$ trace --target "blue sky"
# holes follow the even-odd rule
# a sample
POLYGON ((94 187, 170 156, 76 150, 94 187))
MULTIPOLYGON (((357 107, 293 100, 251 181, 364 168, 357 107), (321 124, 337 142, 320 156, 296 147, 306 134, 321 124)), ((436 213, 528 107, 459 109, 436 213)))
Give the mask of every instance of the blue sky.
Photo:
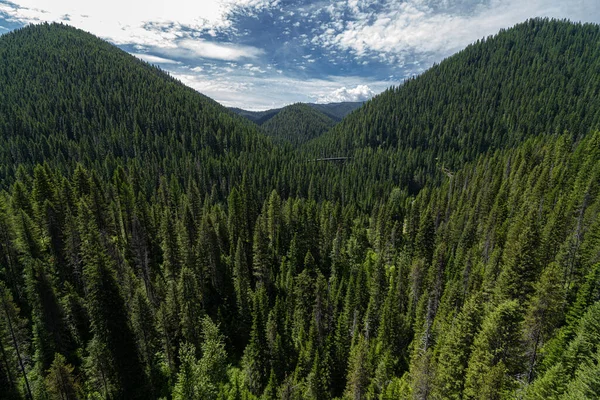
POLYGON ((296 102, 328 102, 365 100, 408 77, 419 73, 474 41, 532 17, 543 16, 600 23, 600 0, 335 0, 329 1, 285 0, 29 0, 0 0, 0 34, 25 25, 45 21, 61 21, 86 30, 111 42, 131 53, 166 70, 186 84, 226 105, 255 110, 273 108, 296 102))

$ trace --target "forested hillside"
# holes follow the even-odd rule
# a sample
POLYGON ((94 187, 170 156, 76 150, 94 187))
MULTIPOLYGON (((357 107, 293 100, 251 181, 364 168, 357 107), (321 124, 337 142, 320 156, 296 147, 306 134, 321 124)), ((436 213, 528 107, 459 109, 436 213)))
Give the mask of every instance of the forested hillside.
POLYGON ((381 171, 390 171, 388 177, 418 190, 443 166, 455 170, 485 151, 516 146, 528 137, 544 133, 560 134, 567 130, 575 140, 588 133, 591 128, 598 128, 600 121, 600 80, 598 76, 600 65, 600 28, 592 23, 584 25, 538 19, 533 19, 474 44, 431 68, 423 74, 385 92, 368 102, 328 133, 308 144, 307 151, 333 153, 363 160, 377 156, 381 171))
POLYGON ((318 104, 312 103, 298 103, 277 109, 262 111, 248 111, 237 108, 229 108, 235 113, 248 119, 261 127, 261 131, 278 143, 291 143, 294 147, 320 136, 326 132, 347 115, 361 106, 364 102, 343 102, 341 103, 318 104))
POLYGON ((299 103, 285 107, 273 117, 261 125, 261 130, 267 135, 277 142, 288 142, 295 146, 303 143, 320 136, 334 126, 336 121, 306 104, 299 103))
MULTIPOLYGON (((361 107, 364 102, 341 102, 337 103, 302 103, 326 115, 337 122, 341 120, 353 111, 361 107)), ((284 108, 273 109, 262 111, 250 111, 238 108, 228 108, 233 112, 246 118, 259 125, 261 125, 279 113, 284 108)))
POLYGON ((30 26, 0 38, 0 108, 0 399, 592 399, 600 397, 600 201, 599 26, 534 19, 471 46, 420 76, 371 100, 323 136, 295 150, 264 137, 255 126, 161 72, 82 31, 59 25, 30 26), (324 155, 352 157, 341 163, 316 161, 324 155))
POLYGON ((64 173, 72 173, 78 162, 92 168, 105 179, 109 178, 117 165, 126 165, 140 175, 141 182, 150 182, 162 174, 174 174, 182 177, 191 175, 196 184, 209 190, 218 178, 225 187, 230 176, 222 171, 235 169, 240 176, 241 166, 260 152, 270 153, 270 143, 249 123, 242 118, 234 116, 216 102, 183 85, 166 74, 107 43, 82 31, 60 25, 37 25, 3 35, 0 41, 0 92, 0 182, 5 189, 25 169, 29 174, 36 163, 46 163, 64 173))
POLYGON ((355 110, 361 107, 364 103, 364 100, 359 102, 350 102, 328 103, 308 103, 309 106, 314 109, 323 113, 324 114, 337 121, 341 120, 355 110))
POLYGON ((249 111, 238 108, 228 108, 233 112, 257 124, 257 125, 261 125, 276 115, 281 111, 281 108, 262 111, 249 111))

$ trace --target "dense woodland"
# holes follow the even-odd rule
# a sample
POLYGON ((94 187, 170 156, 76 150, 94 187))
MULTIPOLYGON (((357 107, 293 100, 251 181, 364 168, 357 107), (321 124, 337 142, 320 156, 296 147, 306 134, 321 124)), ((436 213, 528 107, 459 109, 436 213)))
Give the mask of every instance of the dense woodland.
POLYGON ((233 107, 228 109, 232 110, 231 111, 253 122, 258 125, 261 125, 278 114, 283 108, 265 110, 263 111, 251 111, 245 110, 238 108, 233 107))
MULTIPOLYGON (((323 114, 337 122, 341 121, 345 117, 355 110, 361 107, 365 103, 362 101, 360 102, 349 102, 327 103, 296 103, 308 106, 313 109, 323 114)), ((261 111, 251 111, 233 107, 228 109, 237 114, 242 116, 258 125, 262 125, 263 124, 275 116, 286 107, 261 111)))
POLYGON ((274 142, 281 145, 288 143, 295 147, 322 135, 349 114, 361 106, 364 102, 345 102, 341 103, 318 104, 314 103, 297 103, 282 108, 263 111, 248 111, 237 108, 230 108, 233 112, 244 117, 260 126, 261 132, 271 137, 274 142))
POLYGON ((272 137, 275 143, 290 142, 293 146, 297 146, 322 135, 335 125, 336 121, 325 114, 305 104, 299 103, 285 107, 273 117, 261 125, 261 130, 268 136, 272 137))
POLYGON ((600 26, 537 19, 525 23, 474 44, 413 79, 374 98, 323 135, 296 148, 269 139, 257 127, 156 69, 84 32, 61 25, 32 26, 0 36, 0 115, 0 399, 19 399, 585 399, 600 398, 600 45, 600 26), (321 155, 351 157, 344 163, 315 162, 321 155))

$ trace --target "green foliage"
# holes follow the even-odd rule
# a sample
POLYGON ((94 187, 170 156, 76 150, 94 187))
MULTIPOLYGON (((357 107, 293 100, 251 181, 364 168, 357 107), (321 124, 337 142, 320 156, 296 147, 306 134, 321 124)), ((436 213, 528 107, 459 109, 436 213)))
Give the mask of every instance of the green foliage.
POLYGON ((310 140, 320 136, 328 130, 335 124, 334 120, 325 114, 316 110, 311 106, 299 103, 285 107, 273 117, 261 125, 262 131, 268 136, 272 137, 275 142, 288 142, 295 146, 302 144, 310 140))
MULTIPOLYGON (((33 398, 330 399, 598 398, 600 265, 600 135, 598 131, 598 26, 536 19, 475 44, 414 79, 373 99, 328 133, 295 149, 263 138, 257 128, 161 72, 83 32, 60 25, 38 25, 0 37, 0 114, 0 394, 9 399, 33 398), (343 164, 305 161, 340 154, 351 156, 343 164)), ((296 128, 321 121, 302 109, 296 128)))
POLYGON ((67 364, 65 357, 58 353, 57 353, 45 379, 46 379, 46 386, 51 399, 70 400, 76 400, 81 398, 80 393, 80 389, 73 376, 74 369, 73 365, 67 364))
MULTIPOLYGON (((579 25, 543 19, 532 19, 473 44, 422 74, 384 92, 347 117, 329 132, 306 145, 307 151, 350 156, 354 165, 384 174, 386 180, 408 186, 414 191, 423 187, 426 182, 441 181, 444 171, 450 172, 460 168, 483 152, 516 146, 526 138, 543 133, 551 134, 569 131, 572 138, 577 139, 587 134, 590 128, 597 128, 600 121, 597 91, 600 86, 596 72, 600 62, 600 48, 587 45, 600 39, 600 28, 594 24, 579 25)), ((353 185, 364 185, 362 177, 353 177, 353 185)), ((364 178, 374 180, 373 176, 367 171, 364 178)), ((377 193, 376 186, 371 186, 369 193, 377 193)))
POLYGON ((218 326, 214 324, 208 316, 205 316, 201 323, 202 329, 203 342, 201 348, 202 357, 197 360, 195 355, 196 351, 195 347, 188 343, 181 346, 180 353, 180 357, 181 363, 173 393, 173 399, 177 400, 190 399, 217 399, 222 385, 227 380, 227 366, 226 362, 227 358, 223 336, 220 334, 218 326))
POLYGON ((514 387, 514 380, 521 365, 519 358, 521 354, 519 336, 519 315, 518 304, 515 300, 499 304, 483 321, 480 331, 474 339, 468 368, 466 372, 464 396, 468 399, 489 399, 502 398, 514 387))

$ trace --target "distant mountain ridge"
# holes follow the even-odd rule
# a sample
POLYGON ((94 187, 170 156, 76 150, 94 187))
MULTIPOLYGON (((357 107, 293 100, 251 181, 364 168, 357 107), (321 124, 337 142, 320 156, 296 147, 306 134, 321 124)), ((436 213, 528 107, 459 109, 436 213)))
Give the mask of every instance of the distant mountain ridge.
MULTIPOLYGON (((365 102, 337 102, 324 104, 316 103, 295 103, 298 104, 304 104, 328 116, 337 122, 341 121, 345 117, 353 111, 361 107, 365 102)), ((235 113, 242 116, 259 125, 263 124, 276 115, 286 107, 284 107, 262 111, 252 111, 231 107, 229 109, 235 113)))
POLYGON ((299 103, 282 108, 275 116, 274 116, 260 126, 261 130, 267 135, 271 137, 278 142, 288 142, 295 146, 302 144, 323 134, 333 127, 338 122, 326 114, 307 104, 299 103))
POLYGON ((441 166, 453 170, 489 151, 517 146, 530 137, 543 134, 559 134, 567 131, 577 140, 599 126, 600 122, 600 45, 600 27, 595 24, 578 24, 546 19, 533 19, 472 44, 421 74, 376 96, 329 131, 305 144, 307 154, 338 154, 375 163, 393 179, 406 184, 418 191, 426 181, 439 174, 441 166), (381 161, 372 160, 376 155, 381 161))
POLYGON ((362 106, 365 102, 341 102, 324 104, 310 103, 297 103, 280 108, 262 111, 249 111, 237 108, 229 108, 235 113, 246 118, 260 126, 261 131, 278 142, 289 142, 296 147, 325 133, 349 114, 362 106))
POLYGON ((257 124, 257 125, 261 125, 267 121, 272 118, 280 112, 282 108, 266 110, 264 111, 250 111, 238 108, 229 108, 229 110, 257 124))

